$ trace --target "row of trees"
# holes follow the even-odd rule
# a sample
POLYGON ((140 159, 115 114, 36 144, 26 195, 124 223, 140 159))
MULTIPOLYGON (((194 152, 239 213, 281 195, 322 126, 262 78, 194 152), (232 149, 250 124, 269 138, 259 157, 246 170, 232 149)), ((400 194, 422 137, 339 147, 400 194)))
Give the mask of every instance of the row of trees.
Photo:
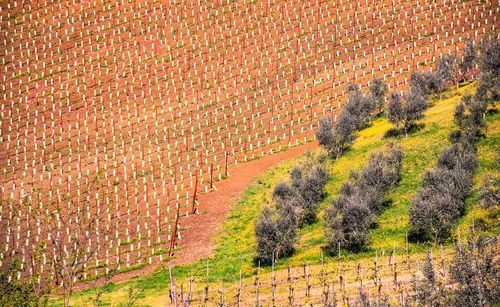
POLYGON ((447 238, 450 234, 452 228, 460 216, 465 213, 466 205, 465 201, 472 188, 473 182, 473 174, 477 166, 476 143, 485 126, 484 117, 486 105, 470 96, 465 96, 462 103, 457 106, 455 112, 455 122, 459 129, 450 133, 451 146, 443 151, 435 168, 427 171, 422 178, 421 184, 412 201, 410 208, 410 223, 413 236, 420 239, 432 239, 436 241, 447 238))
POLYGON ((296 241, 296 230, 304 224, 315 221, 318 207, 325 194, 324 187, 328 179, 328 172, 325 164, 326 156, 322 154, 315 155, 311 152, 307 152, 301 162, 293 168, 290 174, 290 182, 280 182, 275 187, 272 196, 275 207, 274 211, 270 208, 266 206, 259 217, 255 226, 255 230, 257 245, 257 256, 256 260, 262 264, 272 264, 274 260, 287 256, 293 253, 293 247, 296 241))
MULTIPOLYGON (((412 130, 416 127, 416 121, 422 118, 429 105, 428 100, 429 95, 435 93, 442 91, 447 84, 451 81, 458 81, 457 58, 454 53, 449 55, 442 55, 435 67, 433 71, 417 72, 412 72, 410 78, 410 85, 408 91, 402 94, 395 92, 392 93, 387 105, 386 116, 389 122, 396 126, 396 134, 404 134, 406 138, 412 130)), ((472 63, 470 63, 470 57, 464 57, 464 61, 460 62, 460 67, 464 67, 462 71, 468 72, 472 67, 472 63)))
POLYGON ((326 229, 325 233, 330 248, 342 247, 352 251, 357 251, 366 246, 369 242, 369 231, 373 224, 374 217, 380 213, 386 203, 385 194, 397 185, 401 178, 401 172, 403 156, 403 151, 395 145, 391 145, 387 150, 377 152, 372 154, 368 163, 362 170, 352 172, 349 181, 343 184, 339 196, 333 200, 332 205, 326 210, 325 219, 326 229))
POLYGON ((456 84, 457 88, 460 81, 465 79, 468 74, 478 65, 481 71, 476 98, 481 101, 494 101, 499 99, 500 80, 498 76, 500 51, 498 49, 498 39, 489 36, 482 39, 479 43, 475 43, 471 40, 465 43, 461 59, 454 53, 442 55, 432 71, 422 72, 412 72, 410 79, 410 85, 409 89, 405 94, 401 94, 394 92, 391 96, 387 105, 386 115, 389 121, 397 127, 397 132, 402 133, 407 137, 415 126, 415 122, 423 117, 423 114, 428 106, 428 95, 435 93, 442 92, 445 87, 452 83, 456 84))
POLYGON ((425 111, 428 107, 428 96, 433 93, 439 90, 440 86, 439 80, 433 72, 412 72, 410 80, 410 87, 408 91, 403 94, 395 92, 392 93, 387 105, 386 116, 389 122, 395 125, 397 134, 403 133, 407 137, 416 125, 415 122, 423 117, 425 111))
POLYGON ((356 132, 366 126, 372 118, 374 114, 381 112, 384 102, 388 87, 386 83, 381 79, 376 77, 371 84, 369 88, 369 93, 364 93, 358 86, 353 84, 348 87, 349 94, 347 103, 334 124, 332 117, 327 117, 320 120, 318 130, 316 133, 316 138, 321 146, 329 153, 330 157, 337 159, 351 144, 354 141, 356 132))
MULTIPOLYGON (((305 158, 301 165, 294 167, 290 173, 290 182, 281 182, 276 185, 272 197, 275 204, 276 210, 274 211, 268 207, 264 208, 255 225, 255 230, 257 245, 257 260, 262 264, 270 264, 275 260, 293 254, 293 246, 296 241, 296 230, 303 225, 315 221, 318 206, 324 195, 324 187, 328 178, 328 173, 324 163, 327 156, 321 155, 314 157, 311 153, 307 153, 305 158)), ((384 102, 388 87, 380 78, 376 77, 369 88, 369 93, 365 93, 356 85, 352 84, 347 89, 349 93, 347 104, 334 124, 332 117, 327 117, 320 120, 316 137, 321 145, 326 151, 329 157, 337 159, 353 142, 357 131, 368 125, 374 115, 382 111, 384 102)), ((377 168, 375 160, 373 167, 377 168)))
MULTIPOLYGON (((443 151, 435 168, 427 171, 422 178, 421 185, 413 199, 410 209, 410 222, 412 235, 415 239, 440 241, 449 237, 453 227, 466 210, 466 198, 470 194, 473 184, 473 174, 477 166, 476 143, 486 129, 485 116, 489 104, 497 101, 499 97, 500 65, 500 44, 496 38, 486 37, 479 42, 479 50, 475 51, 473 43, 466 44, 464 60, 469 66, 477 62, 480 69, 477 93, 473 96, 467 94, 455 109, 454 120, 457 130, 451 132, 449 136, 452 145, 443 151)), ((486 194, 485 199, 493 197, 491 188, 486 194)))

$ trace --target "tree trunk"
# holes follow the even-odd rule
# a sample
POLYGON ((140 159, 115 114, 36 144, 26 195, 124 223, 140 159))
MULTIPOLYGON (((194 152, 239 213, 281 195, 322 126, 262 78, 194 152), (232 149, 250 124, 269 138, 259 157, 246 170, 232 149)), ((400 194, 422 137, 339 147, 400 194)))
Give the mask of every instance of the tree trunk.
POLYGON ((70 299, 71 294, 67 292, 64 295, 64 307, 69 307, 70 299))

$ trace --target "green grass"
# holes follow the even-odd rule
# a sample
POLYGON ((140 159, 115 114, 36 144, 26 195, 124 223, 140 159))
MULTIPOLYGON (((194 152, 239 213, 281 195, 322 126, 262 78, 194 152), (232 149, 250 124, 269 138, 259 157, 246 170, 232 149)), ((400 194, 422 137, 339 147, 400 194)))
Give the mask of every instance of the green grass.
MULTIPOLYGON (((445 91, 442 100, 437 101, 437 97, 431 99, 433 106, 427 111, 424 119, 419 122, 424 126, 409 137, 384 138, 385 133, 392 127, 385 118, 377 118, 371 126, 361 131, 352 147, 339 160, 330 162, 330 177, 326 187, 327 196, 321 203, 318 221, 299 230, 299 238, 294 255, 277 263, 277 269, 301 265, 305 263, 314 264, 320 263, 324 245, 323 226, 323 211, 338 194, 341 184, 348 179, 350 171, 361 168, 367 161, 370 154, 392 141, 403 147, 405 155, 401 181, 397 188, 389 192, 387 197, 392 203, 375 219, 378 226, 371 231, 370 235, 372 242, 362 253, 352 254, 341 252, 344 260, 355 260, 370 257, 396 248, 398 254, 405 251, 405 235, 408 230, 408 208, 414 194, 420 183, 421 176, 427 168, 433 167, 442 150, 450 144, 447 137, 453 126, 454 107, 460 100, 462 95, 474 90, 474 84, 467 84, 456 90, 445 91)), ((241 269, 243 277, 252 276, 256 268, 253 260, 255 255, 253 229, 256 218, 264 205, 271 203, 271 191, 276 183, 287 178, 289 171, 299 158, 282 162, 265 173, 247 188, 242 198, 235 204, 213 239, 216 246, 215 255, 209 259, 200 260, 192 264, 175 267, 174 274, 177 280, 188 278, 192 275, 197 281, 205 280, 208 266, 208 282, 219 283, 222 277, 228 283, 237 281, 241 269)), ((161 270, 153 274, 139 278, 117 285, 110 286, 103 298, 105 302, 118 306, 125 302, 128 287, 144 287, 144 298, 138 301, 140 305, 150 305, 165 304, 169 279, 167 270, 161 270)), ((488 128, 487 137, 479 142, 479 168, 475 177, 475 186, 479 186, 487 175, 499 177, 497 148, 500 143, 499 124, 500 117, 498 113, 492 113, 487 116, 488 128)), ((489 212, 475 205, 478 201, 477 191, 468 199, 468 214, 460 221, 454 236, 460 231, 465 236, 472 221, 486 231, 498 234, 498 212, 489 212)), ((74 295, 72 302, 76 305, 87 305, 92 303, 94 288, 74 295)), ((409 252, 421 252, 430 248, 430 245, 409 243, 409 252)), ((327 261, 332 261, 336 254, 324 253, 327 261)), ((60 300, 53 300, 54 305, 60 304, 60 300)))

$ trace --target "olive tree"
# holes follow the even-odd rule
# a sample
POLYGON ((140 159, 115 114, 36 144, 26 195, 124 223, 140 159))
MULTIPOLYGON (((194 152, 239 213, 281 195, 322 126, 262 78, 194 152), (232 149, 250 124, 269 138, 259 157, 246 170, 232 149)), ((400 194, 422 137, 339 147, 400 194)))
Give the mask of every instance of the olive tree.
POLYGON ((359 197, 358 195, 344 196, 342 195, 333 201, 331 206, 325 211, 325 221, 327 225, 325 232, 329 248, 334 249, 339 245, 351 251, 358 251, 369 243, 369 229, 372 222, 372 215, 371 211, 359 197))
MULTIPOLYGON (((452 228, 458 220, 465 212, 465 201, 471 190, 473 173, 477 167, 477 158, 475 150, 475 142, 477 138, 472 134, 470 129, 463 128, 463 131, 457 141, 450 147, 444 150, 438 160, 436 168, 427 171, 424 175, 421 184, 414 197, 410 206, 410 224, 413 237, 427 240, 432 239, 436 242, 447 238, 450 234, 452 228)), ((459 106, 455 112, 460 114, 463 108, 459 106)))
POLYGON ((436 74, 432 72, 420 72, 416 71, 411 73, 410 80, 410 91, 419 91, 422 95, 427 96, 433 93, 438 92, 441 86, 439 78, 437 78, 436 74))
POLYGON ((329 119, 324 119, 322 124, 320 126, 320 130, 315 134, 320 144, 328 153, 333 158, 338 159, 345 149, 347 149, 354 140, 356 128, 355 118, 344 108, 330 132, 327 131, 327 127, 329 123, 329 119))
POLYGON ((476 99, 480 101, 485 101, 493 103, 500 98, 500 43, 496 37, 492 36, 486 36, 479 42, 478 65, 480 69, 480 73, 479 82, 476 94, 476 99))
POLYGON ((375 109, 374 109, 376 105, 373 97, 362 92, 357 85, 350 85, 348 89, 349 90, 349 94, 347 103, 345 107, 347 111, 353 118, 355 125, 355 129, 359 130, 367 125, 375 109))
POLYGON ((416 121, 422 118, 425 110, 427 109, 428 105, 426 98, 417 90, 413 89, 408 92, 403 96, 397 93, 392 94, 387 107, 387 117, 390 123, 394 124, 398 129, 402 129, 407 138, 410 128, 414 125, 416 121))
POLYGON ((370 85, 369 87, 370 93, 372 97, 372 103, 373 101, 374 105, 372 108, 375 112, 380 113, 383 107, 386 94, 387 94, 388 88, 387 84, 380 78, 379 77, 375 77, 373 81, 370 85))
POLYGON ((477 51, 475 47, 474 42, 473 40, 468 40, 464 45, 462 53, 462 59, 459 64, 460 72, 464 75, 474 68, 475 63, 477 59, 477 51))
POLYGON ((482 206, 486 208, 492 208, 500 205, 500 180, 492 177, 487 177, 481 187, 479 191, 480 201, 482 206))

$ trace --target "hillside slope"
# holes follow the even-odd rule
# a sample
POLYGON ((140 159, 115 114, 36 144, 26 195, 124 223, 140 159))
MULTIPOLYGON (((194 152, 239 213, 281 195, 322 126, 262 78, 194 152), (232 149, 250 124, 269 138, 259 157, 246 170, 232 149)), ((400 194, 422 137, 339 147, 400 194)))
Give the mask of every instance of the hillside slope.
MULTIPOLYGON (((408 207, 412 197, 420 182, 420 178, 426 168, 434 166, 438 156, 448 144, 447 135, 453 127, 453 116, 454 108, 464 94, 474 91, 474 84, 467 84, 456 90, 445 91, 442 101, 433 96, 432 105, 421 122, 422 128, 408 138, 383 138, 391 126, 384 118, 376 119, 371 126, 359 132, 356 140, 351 149, 330 165, 331 175, 326 188, 328 195, 321 205, 324 209, 337 194, 341 184, 347 179, 350 171, 359 168, 365 164, 370 153, 391 142, 401 145, 404 149, 403 178, 399 185, 388 197, 393 202, 377 219, 378 226, 371 231, 372 244, 363 252, 356 254, 342 253, 342 263, 347 266, 357 260, 370 261, 375 256, 393 251, 398 255, 405 254, 405 234, 408 229, 408 207)), ((211 289, 219 289, 222 277, 228 288, 236 288, 240 270, 244 279, 244 284, 251 284, 254 280, 255 266, 253 262, 254 252, 254 242, 253 225, 263 205, 270 202, 270 194, 274 185, 287 177, 287 173, 299 158, 295 158, 283 162, 268 171, 250 185, 243 196, 233 207, 228 217, 212 241, 217 245, 216 255, 209 259, 174 268, 173 272, 178 285, 183 284, 187 288, 189 276, 193 276, 196 290, 201 291, 204 282, 211 284, 211 289), (207 279, 207 265, 209 270, 207 279)), ((164 270, 154 274, 116 285, 109 285, 107 291, 103 296, 103 301, 116 305, 126 302, 128 287, 141 288, 145 291, 137 304, 155 306, 169 301, 167 295, 169 282, 168 271, 164 270)), ((277 270, 284 269, 289 266, 300 267, 305 263, 312 264, 320 264, 323 242, 322 213, 318 221, 300 230, 300 239, 293 256, 279 261, 276 265, 277 270)), ((488 130, 485 138, 478 143, 479 167, 475 177, 475 186, 479 186, 486 175, 499 177, 497 148, 500 143, 500 116, 495 111, 487 114, 488 130)), ((467 214, 460 222, 461 235, 465 236, 472 219, 486 231, 498 234, 498 229, 494 228, 491 213, 477 207, 477 196, 475 192, 468 199, 469 209, 467 214)), ((74 296, 73 304, 82 305, 91 304, 96 289, 90 289, 74 296)), ((410 243, 407 250, 418 258, 421 253, 433 247, 429 245, 410 243)), ((335 266, 337 255, 324 254, 327 266, 335 266)), ((445 247, 445 255, 451 253, 450 242, 445 247)), ((262 268, 261 273, 269 272, 271 268, 262 268)))
MULTIPOLYGON (((407 86, 411 70, 428 70, 442 54, 458 52, 468 38, 476 39, 487 33, 498 33, 498 7, 491 1, 408 1, 246 1, 166 1, 162 0, 92 1, 12 1, 0 2, 0 76, 2 80, 0 110, 0 156, 2 217, 0 231, 0 249, 29 256, 34 244, 57 232, 61 246, 55 249, 50 243, 43 255, 46 259, 58 259, 56 251, 69 250, 63 262, 71 263, 72 247, 70 233, 77 233, 82 208, 91 207, 96 212, 83 221, 98 220, 104 229, 92 228, 93 239, 84 243, 97 251, 78 270, 77 279, 91 280, 117 263, 122 271, 141 275, 139 268, 166 261, 174 246, 188 246, 189 233, 183 243, 176 240, 192 224, 198 195, 211 189, 213 181, 227 177, 226 167, 309 141, 320 118, 327 114, 336 114, 346 99, 346 86, 352 81, 364 87, 376 76, 385 79, 391 90, 400 90, 407 86), (55 205, 76 210, 60 214, 66 225, 63 230, 48 213, 59 210, 55 205), (24 207, 25 201, 41 209, 36 213, 24 207), (31 226, 21 221, 33 218, 42 226, 31 226), (9 235, 19 238, 14 241, 3 239, 9 235), (10 218, 16 210, 22 216, 10 218)), ((211 204, 199 202, 199 212, 211 204)), ((53 266, 43 263, 43 270, 50 271, 53 266)), ((181 248, 175 255, 183 256, 181 248)))

